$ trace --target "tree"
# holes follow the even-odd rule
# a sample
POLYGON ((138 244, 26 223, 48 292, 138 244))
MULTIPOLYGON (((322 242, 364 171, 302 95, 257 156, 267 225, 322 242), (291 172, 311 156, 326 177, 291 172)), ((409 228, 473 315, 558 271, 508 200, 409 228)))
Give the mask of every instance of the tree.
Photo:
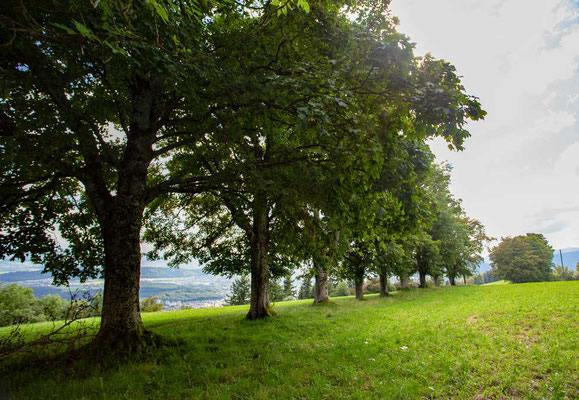
POLYGON ((277 279, 273 279, 268 287, 269 292, 268 294, 271 301, 275 302, 279 301, 283 301, 285 298, 283 287, 282 287, 277 279))
POLYGON ((303 278, 302 283, 300 286, 298 294, 298 299, 309 299, 313 297, 312 290, 311 277, 307 276, 303 278))
POLYGON ((402 265, 404 261, 404 249, 396 240, 386 240, 381 242, 381 246, 379 246, 378 251, 377 260, 380 283, 380 296, 384 297, 389 295, 388 288, 388 280, 389 276, 395 275, 402 265))
POLYGON ((292 277, 285 277, 283 284, 283 288, 284 300, 288 300, 295 299, 296 292, 295 292, 291 278, 292 277))
POLYGON ((141 312, 155 312, 162 311, 163 307, 163 303, 159 301, 157 296, 151 296, 141 300, 140 304, 140 308, 141 312))
MULTIPOLYGON (((140 348, 148 336, 139 314, 140 236, 144 210, 173 191, 193 193, 202 192, 203 177, 168 176, 167 162, 171 154, 204 139, 205 133, 221 122, 215 118, 217 100, 237 91, 229 85, 227 66, 230 50, 256 32, 279 13, 287 14, 287 3, 275 5, 269 2, 249 1, 243 5, 225 1, 207 3, 161 0, 146 2, 67 0, 24 0, 2 7, 0 37, 4 46, 0 58, 3 80, 3 98, 0 104, 0 167, 0 229, 8 234, 0 236, 0 257, 29 258, 52 272, 57 284, 77 275, 82 280, 103 274, 105 282, 101 325, 95 342, 109 348, 132 350, 140 348), (58 228, 66 244, 59 243, 51 232, 58 228)), ((299 7, 308 8, 307 1, 300 0, 299 7)))
POLYGON ((350 289, 346 281, 340 281, 332 291, 330 296, 336 297, 350 296, 350 289))
POLYGON ((551 272, 553 255, 553 249, 542 234, 532 233, 528 233, 524 236, 508 237, 503 238, 500 244, 493 248, 489 256, 491 261, 491 265, 494 276, 503 279, 516 283, 545 281, 549 280, 551 272))
MULTIPOLYGON (((203 140, 190 145, 187 151, 175 152, 167 168, 174 179, 195 182, 193 186, 207 188, 203 193, 179 193, 150 215, 146 239, 155 242, 154 257, 162 256, 177 262, 199 257, 207 271, 226 275, 250 272, 252 293, 248 319, 263 318, 274 314, 269 301, 269 280, 285 275, 298 261, 310 261, 315 255, 310 253, 307 260, 292 242, 296 233, 307 229, 308 223, 317 210, 333 217, 328 198, 337 193, 337 203, 345 203, 351 187, 362 191, 378 178, 382 167, 397 165, 398 157, 387 158, 406 141, 422 142, 426 138, 436 136, 445 138, 451 147, 460 148, 468 133, 465 128, 466 121, 484 117, 477 99, 465 93, 453 66, 434 57, 414 58, 409 40, 396 32, 389 14, 375 14, 352 22, 351 15, 362 11, 366 5, 342 4, 313 3, 309 14, 291 13, 264 26, 264 34, 245 38, 243 45, 230 49, 224 62, 227 72, 226 79, 238 101, 227 98, 212 98, 214 124, 204 133, 203 140), (170 209, 186 210, 181 214, 170 209)), ((339 227, 334 227, 325 236, 333 234, 339 227)), ((383 9, 373 3, 369 8, 383 9)))
POLYGON ((451 167, 447 164, 443 164, 432 169, 427 183, 431 204, 430 208, 432 216, 430 226, 426 231, 438 244, 439 262, 430 264, 430 273, 436 284, 445 270, 451 285, 455 285, 455 277, 463 276, 466 282, 466 277, 473 274, 477 266, 483 259, 481 254, 487 242, 493 239, 486 235, 484 226, 477 220, 468 217, 461 206, 460 200, 455 199, 449 188, 451 167))
POLYGON ((557 265, 553 267, 553 271, 552 272, 554 280, 563 281, 567 281, 575 279, 573 271, 568 268, 569 267, 557 265))
POLYGON ((36 306, 36 299, 31 288, 20 286, 15 283, 0 286, 0 326, 12 325, 14 324, 38 322, 45 320, 44 315, 40 313, 36 306))
POLYGON ((427 288, 426 279, 426 274, 434 277, 439 276, 442 274, 439 270, 440 266, 440 261, 439 250, 440 242, 435 241, 428 233, 422 231, 417 235, 415 237, 415 256, 417 269, 419 276, 419 288, 427 288))
POLYGON ((226 295, 225 303, 229 305, 241 305, 248 304, 250 296, 250 287, 249 278, 247 275, 243 275, 232 282, 230 294, 226 295))
POLYGON ((69 302, 68 302, 59 296, 55 295, 46 295, 37 300, 37 306, 40 310, 47 320, 54 321, 60 320, 64 319, 67 313, 69 306, 69 302))

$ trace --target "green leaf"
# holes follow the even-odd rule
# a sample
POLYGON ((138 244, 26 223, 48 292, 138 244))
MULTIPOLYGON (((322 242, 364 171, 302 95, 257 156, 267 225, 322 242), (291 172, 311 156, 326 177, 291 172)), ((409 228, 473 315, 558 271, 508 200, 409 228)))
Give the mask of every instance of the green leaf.
POLYGON ((298 0, 298 7, 302 9, 304 12, 309 13, 310 11, 310 6, 307 0, 298 0))
POLYGON ((162 20, 166 23, 170 20, 169 19, 166 9, 156 1, 152 0, 150 2, 150 3, 154 8, 158 16, 159 15, 160 16, 162 20))
POLYGON ((74 20, 73 22, 77 30, 83 37, 92 38, 96 38, 96 37, 91 30, 84 25, 78 21, 74 20))
POLYGON ((64 25, 57 23, 52 23, 53 26, 60 28, 64 30, 69 34, 71 35, 75 35, 76 33, 75 31, 64 25))

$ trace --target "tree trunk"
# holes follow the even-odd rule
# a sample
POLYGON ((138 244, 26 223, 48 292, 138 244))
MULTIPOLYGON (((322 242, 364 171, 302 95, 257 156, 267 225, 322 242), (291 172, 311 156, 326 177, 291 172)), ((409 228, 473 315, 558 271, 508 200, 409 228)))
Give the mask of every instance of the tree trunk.
MULTIPOLYGON (((143 113, 140 119, 131 124, 131 132, 128 136, 126 148, 118 170, 117 195, 103 202, 103 196, 87 188, 87 192, 93 193, 92 199, 97 205, 97 213, 102 227, 105 253, 103 304, 100 329, 97 335, 96 342, 102 347, 126 352, 140 350, 152 336, 146 332, 140 316, 139 298, 141 263, 140 238, 143 214, 147 203, 147 185, 148 167, 152 158, 152 147, 155 136, 150 121, 151 117, 149 113, 143 113)), ((154 96, 150 90, 146 90, 137 103, 139 107, 148 110, 152 107, 154 96)))
POLYGON ((419 277, 420 285, 419 283, 420 288, 425 288, 427 287, 426 282, 426 274, 424 272, 420 271, 419 272, 419 277))
POLYGON ((466 275, 463 275, 463 282, 465 286, 466 284, 466 275))
POLYGON ((453 276, 449 276, 449 281, 451 286, 455 286, 456 285, 455 281, 455 277, 453 276))
POLYGON ((401 276, 399 277, 400 281, 401 290, 408 288, 409 280, 409 278, 405 276, 401 276))
POLYGON ((439 276, 435 276, 434 278, 433 276, 433 279, 435 286, 438 286, 436 287, 440 286, 440 278, 439 276))
POLYGON ((355 280, 355 291, 356 299, 359 300, 363 300, 363 287, 364 281, 363 277, 356 277, 355 280))
POLYGON ((329 301, 328 288, 328 273, 326 269, 320 263, 315 266, 315 292, 314 303, 323 303, 329 301))
POLYGON ((388 279, 385 267, 382 267, 380 273, 379 280, 380 278, 380 296, 385 297, 389 295, 388 290, 388 279))
POLYGON ((140 248, 140 233, 143 208, 128 204, 118 204, 112 206, 114 211, 110 215, 103 229, 103 234, 105 254, 103 302, 101 324, 96 340, 100 345, 116 351, 126 351, 137 350, 143 346, 145 329, 140 317, 139 300, 141 253, 140 248))
POLYGON ((269 234, 269 225, 267 201, 264 196, 257 194, 253 203, 253 220, 252 233, 250 238, 251 258, 251 293, 250 308, 246 318, 251 320, 264 318, 275 314, 269 302, 269 275, 268 256, 269 234))

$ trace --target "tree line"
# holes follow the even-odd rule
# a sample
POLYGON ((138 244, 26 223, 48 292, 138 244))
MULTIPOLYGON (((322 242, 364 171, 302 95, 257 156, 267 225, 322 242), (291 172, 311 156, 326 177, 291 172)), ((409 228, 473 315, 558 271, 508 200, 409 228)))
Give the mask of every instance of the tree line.
POLYGON ((174 267, 197 258, 211 274, 250 276, 250 320, 273 315, 270 281, 307 264, 314 283, 314 302, 328 301, 328 278, 334 275, 355 281, 357 298, 362 298, 365 275, 377 272, 385 295, 388 275, 398 275, 404 283, 416 271, 423 287, 429 274, 438 283, 446 274, 451 284, 471 271, 486 237, 481 223, 467 216, 449 190, 449 167, 436 165, 427 140, 442 137, 451 149, 461 150, 469 134, 465 124, 485 117, 477 98, 467 94, 453 65, 432 56, 415 57, 410 39, 396 31, 397 19, 388 12, 388 0, 359 2, 337 1, 218 0, 210 2, 90 0, 22 0, 0 10, 2 97, 0 104, 0 256, 33 261, 52 273, 56 284, 65 284, 71 278, 104 278, 101 324, 94 345, 118 350, 137 349, 152 337, 140 321, 139 286, 142 241, 152 244, 149 258, 163 258, 174 267))

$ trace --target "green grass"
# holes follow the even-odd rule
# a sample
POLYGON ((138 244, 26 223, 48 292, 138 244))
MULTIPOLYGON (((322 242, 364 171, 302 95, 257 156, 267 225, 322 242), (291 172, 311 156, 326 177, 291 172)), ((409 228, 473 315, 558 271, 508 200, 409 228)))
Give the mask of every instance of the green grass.
POLYGON ((579 281, 529 284, 435 288, 397 293, 389 298, 369 297, 361 303, 349 298, 334 299, 333 305, 311 306, 309 300, 276 304, 277 318, 251 322, 244 319, 247 307, 237 307, 144 314, 143 318, 148 328, 159 334, 183 339, 183 344, 176 347, 164 347, 106 366, 94 365, 88 361, 79 361, 73 366, 35 367, 28 364, 8 365, 0 372, 5 388, 16 399, 415 399, 442 398, 471 399, 519 398, 530 399, 571 399, 579 397, 578 359, 579 323, 578 319, 579 281))

